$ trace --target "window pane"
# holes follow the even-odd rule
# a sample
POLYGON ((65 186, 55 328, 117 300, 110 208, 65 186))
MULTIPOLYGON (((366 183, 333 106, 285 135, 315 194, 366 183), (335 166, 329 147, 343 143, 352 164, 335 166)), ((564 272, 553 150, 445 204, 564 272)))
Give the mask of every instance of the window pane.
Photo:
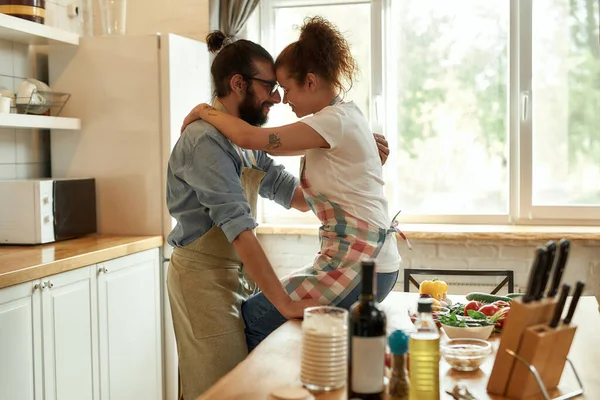
POLYGON ((506 214, 508 210, 508 91, 509 2, 504 0, 489 1, 473 0, 449 1, 444 0, 404 0, 393 3, 392 45, 396 54, 387 66, 397 81, 397 104, 398 163, 394 176, 397 194, 394 207, 415 214, 506 214))
MULTIPOLYGON (((362 4, 344 4, 321 6, 276 8, 274 12, 275 33, 273 54, 274 58, 289 44, 299 39, 301 25, 306 17, 321 16, 334 23, 343 34, 350 44, 352 53, 357 62, 359 69, 359 74, 345 100, 354 100, 366 116, 369 117, 370 94, 370 4, 364 3, 362 4)), ((319 223, 312 213, 301 213, 294 210, 288 211, 269 201, 263 201, 263 216, 265 222, 274 223, 286 223, 302 221, 308 223, 319 223)), ((292 123, 298 120, 288 105, 279 104, 270 109, 268 126, 277 126, 292 123)), ((277 162, 286 166, 286 169, 297 176, 299 171, 299 157, 276 157, 277 162)))
POLYGON ((599 17, 598 0, 534 0, 533 5, 533 136, 533 203, 537 205, 600 205, 600 54, 598 25, 599 17))

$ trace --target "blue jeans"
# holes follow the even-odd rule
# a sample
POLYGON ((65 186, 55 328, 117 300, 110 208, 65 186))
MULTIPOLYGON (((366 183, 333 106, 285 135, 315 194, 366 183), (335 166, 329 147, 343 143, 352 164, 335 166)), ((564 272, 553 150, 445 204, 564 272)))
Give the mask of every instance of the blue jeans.
MULTIPOLYGON (((245 331, 248 351, 252 351, 258 344, 279 327, 286 322, 286 318, 272 305, 261 291, 247 299, 242 305, 242 314, 245 324, 245 331)), ((382 302, 393 288, 397 280, 399 272, 397 271, 392 273, 380 273, 376 274, 377 284, 377 291, 376 296, 378 302, 382 302)), ((360 284, 344 298, 335 305, 342 308, 350 309, 357 300, 360 293, 361 286, 360 284)))

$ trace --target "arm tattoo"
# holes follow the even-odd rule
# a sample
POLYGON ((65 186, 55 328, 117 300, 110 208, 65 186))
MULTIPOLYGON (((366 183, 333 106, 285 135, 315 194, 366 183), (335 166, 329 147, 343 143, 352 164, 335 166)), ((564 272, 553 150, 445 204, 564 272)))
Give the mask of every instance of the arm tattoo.
POLYGON ((213 107, 209 105, 205 105, 201 107, 203 108, 202 109, 207 111, 209 116, 217 116, 216 109, 213 107))
POLYGON ((273 134, 270 134, 269 137, 269 142, 265 148, 270 150, 275 149, 276 149, 282 146, 282 143, 277 133, 273 134))

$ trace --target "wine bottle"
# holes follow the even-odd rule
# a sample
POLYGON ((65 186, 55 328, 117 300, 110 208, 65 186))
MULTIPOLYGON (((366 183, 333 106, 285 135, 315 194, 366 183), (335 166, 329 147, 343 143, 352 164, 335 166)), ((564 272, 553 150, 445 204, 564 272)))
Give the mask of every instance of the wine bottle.
POLYGON ((382 400, 384 395, 384 381, 386 330, 386 317, 376 301, 374 286, 375 265, 374 261, 365 261, 361 263, 362 275, 362 282, 359 300, 350 313, 351 347, 351 357, 349 395, 350 399, 375 400, 382 400))

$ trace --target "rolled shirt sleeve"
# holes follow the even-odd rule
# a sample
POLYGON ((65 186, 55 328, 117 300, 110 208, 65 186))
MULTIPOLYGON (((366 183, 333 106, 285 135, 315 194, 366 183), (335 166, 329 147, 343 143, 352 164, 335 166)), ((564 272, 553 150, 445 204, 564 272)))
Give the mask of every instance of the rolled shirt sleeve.
POLYGON ((243 192, 240 177, 240 167, 234 158, 235 156, 226 150, 211 135, 204 135, 195 143, 185 166, 179 176, 194 189, 199 203, 208 211, 209 216, 215 224, 223 230, 229 242, 233 242, 242 231, 254 229, 258 225, 252 216, 250 206, 243 192))
POLYGON ((299 184, 299 180, 287 171, 284 166, 278 164, 264 152, 255 152, 257 165, 266 174, 261 183, 259 193, 262 197, 273 201, 289 210, 295 189, 299 184))

